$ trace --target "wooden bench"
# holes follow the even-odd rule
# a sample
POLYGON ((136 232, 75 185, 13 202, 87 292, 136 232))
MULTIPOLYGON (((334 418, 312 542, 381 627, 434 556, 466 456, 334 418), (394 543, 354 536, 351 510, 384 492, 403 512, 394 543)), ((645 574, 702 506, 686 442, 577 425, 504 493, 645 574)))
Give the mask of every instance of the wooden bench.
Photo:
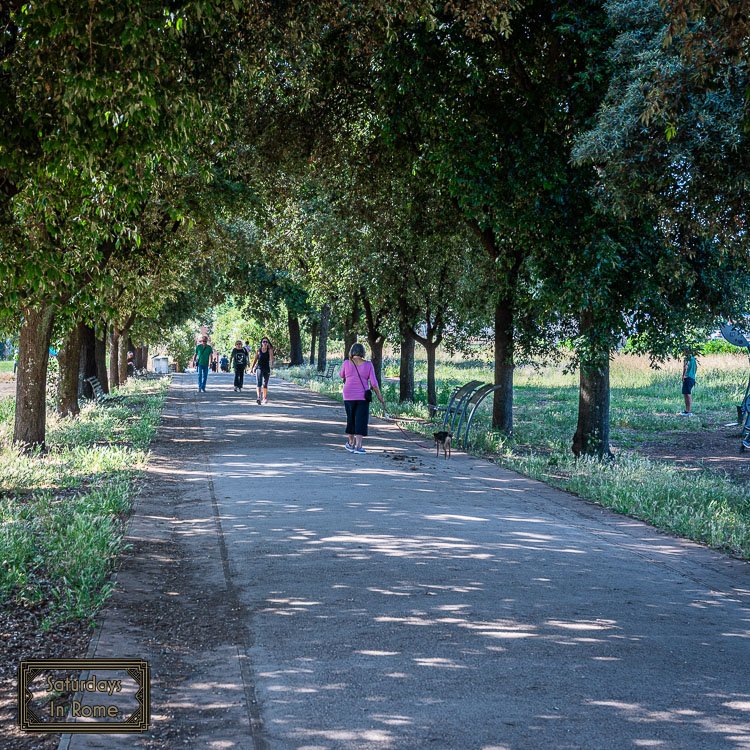
POLYGON ((94 401, 99 405, 104 405, 121 403, 127 398, 123 395, 112 395, 105 392, 101 383, 97 377, 90 377, 85 379, 91 386, 94 396, 94 401))

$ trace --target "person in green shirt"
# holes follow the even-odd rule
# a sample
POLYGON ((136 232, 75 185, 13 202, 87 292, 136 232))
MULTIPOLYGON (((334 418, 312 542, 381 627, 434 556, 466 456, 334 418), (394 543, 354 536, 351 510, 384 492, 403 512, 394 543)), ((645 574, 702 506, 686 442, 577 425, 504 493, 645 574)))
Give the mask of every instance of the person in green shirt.
POLYGON ((200 342, 196 347, 193 363, 197 367, 198 377, 198 388, 199 392, 205 392, 209 366, 213 349, 208 343, 208 337, 204 335, 200 337, 200 342))
POLYGON ((697 369, 697 360, 692 349, 686 347, 683 351, 684 354, 682 380, 682 393, 684 397, 685 405, 685 409, 680 416, 693 417, 692 406, 692 390, 695 385, 697 369))

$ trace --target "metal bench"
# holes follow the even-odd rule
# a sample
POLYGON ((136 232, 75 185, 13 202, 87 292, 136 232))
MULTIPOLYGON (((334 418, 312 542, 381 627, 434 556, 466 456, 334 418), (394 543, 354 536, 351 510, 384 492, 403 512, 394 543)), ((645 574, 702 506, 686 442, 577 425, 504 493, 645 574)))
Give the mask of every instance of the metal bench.
MULTIPOLYGON (((444 416, 442 426, 444 431, 450 422, 450 431, 452 432, 456 420, 465 402, 479 385, 481 385, 481 381, 477 380, 473 380, 454 390, 446 407, 444 407, 444 416)), ((434 412, 441 411, 440 407, 435 407, 434 412)))
POLYGON ((501 388, 503 386, 488 384, 482 386, 473 392, 469 398, 465 401, 463 409, 460 416, 457 429, 454 437, 456 444, 460 440, 462 425, 465 424, 465 428, 463 442, 463 450, 467 448, 470 430, 476 413, 479 406, 488 396, 501 388))
POLYGON ((328 365, 326 369, 325 373, 319 373, 319 377, 326 379, 333 380, 335 370, 336 370, 337 365, 335 362, 328 365))
POLYGON ((85 379, 91 386, 94 396, 95 402, 99 405, 103 405, 119 403, 123 402, 125 399, 125 395, 112 395, 105 392, 101 383, 97 377, 90 377, 85 379))

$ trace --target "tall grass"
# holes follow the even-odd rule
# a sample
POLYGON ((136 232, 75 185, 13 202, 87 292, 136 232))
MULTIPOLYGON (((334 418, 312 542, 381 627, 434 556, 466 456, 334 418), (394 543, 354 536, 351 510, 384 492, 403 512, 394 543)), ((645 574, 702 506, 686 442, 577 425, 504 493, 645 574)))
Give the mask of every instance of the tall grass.
POLYGON ((52 620, 91 618, 110 592, 108 580, 121 549, 124 519, 129 512, 134 494, 134 481, 147 460, 148 445, 158 424, 168 385, 166 381, 132 381, 120 391, 128 396, 125 404, 106 407, 89 404, 77 419, 61 419, 49 414, 48 454, 21 455, 10 443, 13 413, 12 399, 0 400, 0 433, 5 437, 0 447, 0 598, 20 603, 49 604, 52 620))

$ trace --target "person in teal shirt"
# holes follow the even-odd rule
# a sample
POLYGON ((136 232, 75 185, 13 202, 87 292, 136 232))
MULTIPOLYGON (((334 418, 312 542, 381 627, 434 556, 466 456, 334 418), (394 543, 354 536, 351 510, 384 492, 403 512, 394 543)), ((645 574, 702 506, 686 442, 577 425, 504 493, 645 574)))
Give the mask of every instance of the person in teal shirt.
POLYGON ((692 390, 696 383, 697 361, 695 354, 689 347, 683 350, 684 355, 682 381, 682 393, 684 397, 685 405, 685 409, 680 416, 693 417, 692 406, 692 390))
POLYGON ((197 368, 198 376, 198 388, 199 392, 205 392, 208 372, 211 358, 213 351, 212 347, 208 343, 208 337, 204 335, 200 338, 200 342, 196 347, 194 358, 194 364, 197 368))

